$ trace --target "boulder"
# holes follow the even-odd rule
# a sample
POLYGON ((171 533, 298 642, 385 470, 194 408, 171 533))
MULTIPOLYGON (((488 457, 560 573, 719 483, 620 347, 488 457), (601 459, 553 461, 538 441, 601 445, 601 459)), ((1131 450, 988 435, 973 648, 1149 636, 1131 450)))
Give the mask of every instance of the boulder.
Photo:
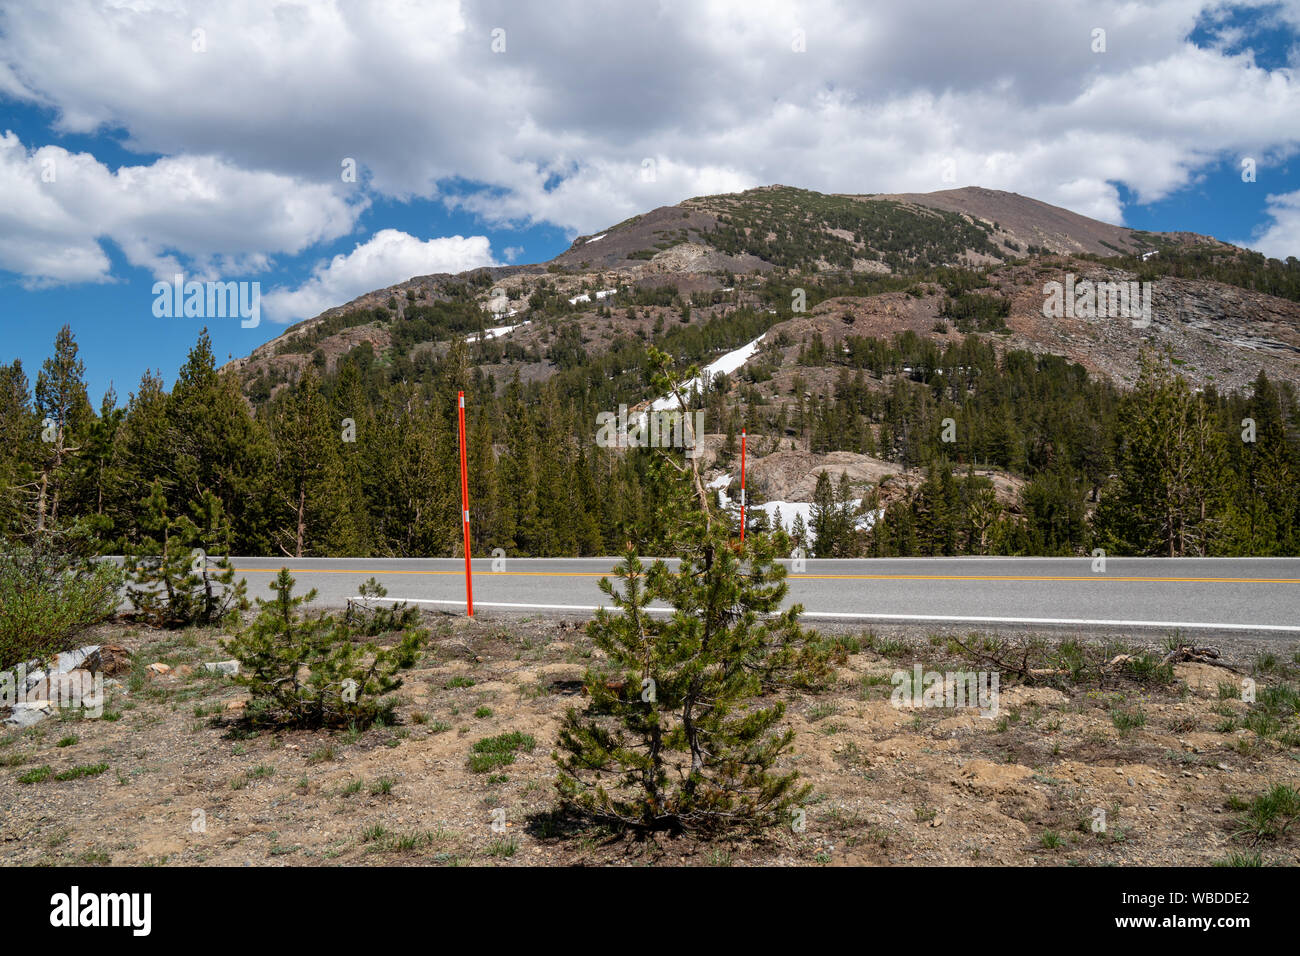
POLYGON ((28 701, 15 704, 12 708, 12 713, 2 721, 5 725, 22 729, 39 723, 54 712, 54 707, 47 699, 38 701, 28 701))
POLYGON ((128 649, 119 645, 102 645, 99 649, 99 655, 100 671, 108 677, 122 673, 129 673, 132 668, 131 654, 128 649))

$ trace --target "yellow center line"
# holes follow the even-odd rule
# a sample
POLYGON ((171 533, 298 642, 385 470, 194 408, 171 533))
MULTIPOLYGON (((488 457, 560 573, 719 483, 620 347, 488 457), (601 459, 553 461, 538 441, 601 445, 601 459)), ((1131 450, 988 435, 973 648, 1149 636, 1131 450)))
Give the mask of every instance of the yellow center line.
MULTIPOLYGON (((1300 584, 1300 579, 1282 578, 1122 576, 1094 575, 960 575, 928 574, 792 574, 788 580, 916 580, 994 582, 1002 581, 1031 582, 1102 582, 1300 584)), ((464 570, 391 570, 373 569, 361 570, 316 568, 291 570, 292 574, 337 574, 385 576, 396 575, 463 576, 464 570)), ((589 577, 596 578, 612 576, 612 572, 570 571, 476 571, 478 577, 513 576, 567 577, 589 577)), ((280 568, 235 568, 236 573, 278 573, 280 568)))

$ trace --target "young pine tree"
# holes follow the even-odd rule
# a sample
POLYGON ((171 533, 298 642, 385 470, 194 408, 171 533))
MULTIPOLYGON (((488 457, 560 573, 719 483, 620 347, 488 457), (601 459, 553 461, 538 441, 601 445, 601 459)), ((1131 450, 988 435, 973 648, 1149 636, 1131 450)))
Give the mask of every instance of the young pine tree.
MULTIPOLYGON (((790 750, 794 732, 780 727, 785 705, 765 695, 780 685, 810 685, 825 676, 826 659, 799 625, 800 605, 779 611, 787 589, 776 551, 786 536, 747 535, 744 546, 730 539, 726 522, 714 512, 694 461, 661 452, 652 466, 654 478, 672 491, 659 517, 671 531, 681 565, 673 571, 660 559, 646 569, 630 547, 614 573, 620 588, 607 578, 599 582, 615 611, 600 610, 588 628, 595 645, 608 657, 613 673, 588 673, 586 684, 590 699, 585 711, 570 709, 563 721, 555 759, 560 771, 557 786, 564 806, 613 824, 644 830, 713 830, 775 823, 809 792, 794 772, 777 772, 776 763, 790 750), (673 608, 667 616, 647 610, 656 601, 673 608)), ((656 364, 666 368, 667 356, 655 355, 656 364)))
POLYGON ((837 526, 836 508, 833 487, 828 473, 823 471, 818 474, 814 491, 808 527, 815 553, 819 557, 829 557, 834 556, 836 544, 837 526))
POLYGON ((227 551, 231 538, 230 525, 216 496, 206 490, 193 510, 193 517, 170 515, 160 481, 152 484, 143 524, 144 537, 126 562, 130 581, 126 593, 145 622, 164 627, 221 624, 248 607, 245 580, 237 581, 227 551), (211 559, 208 550, 220 549, 223 556, 211 559))
POLYGON ((287 568, 282 568, 271 588, 275 595, 271 600, 257 599, 259 613, 251 625, 222 647, 241 663, 241 672, 233 679, 253 694, 246 718, 255 725, 308 727, 367 726, 380 718, 390 719, 395 703, 387 696, 403 685, 398 673, 414 665, 428 634, 411 628, 391 647, 354 643, 351 629, 330 615, 306 616, 302 608, 316 597, 315 589, 297 598, 293 593, 294 581, 287 568))

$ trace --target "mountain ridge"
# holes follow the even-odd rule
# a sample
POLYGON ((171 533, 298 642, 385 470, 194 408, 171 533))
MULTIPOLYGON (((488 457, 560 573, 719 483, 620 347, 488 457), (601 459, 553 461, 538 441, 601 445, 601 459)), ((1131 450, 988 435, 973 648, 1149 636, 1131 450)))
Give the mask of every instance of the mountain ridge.
MULTIPOLYGON (((976 332, 999 332, 1006 346, 1058 353, 1120 383, 1133 381, 1138 352, 1149 339, 1113 324, 1079 328, 1043 317, 1037 287, 1072 274, 1104 281, 1133 281, 1163 262, 1187 256, 1234 257, 1245 253, 1214 238, 1190 233, 1155 233, 1115 226, 1015 193, 972 186, 921 194, 825 194, 778 184, 734 193, 695 197, 632 216, 601 231, 575 238, 568 248, 548 261, 419 276, 369 292, 289 327, 279 336, 223 369, 265 383, 246 389, 255 400, 294 378, 308 360, 328 369, 358 347, 392 359, 396 367, 482 329, 528 325, 533 314, 553 321, 576 320, 578 342, 596 350, 613 347, 620 332, 644 337, 663 327, 673 302, 688 323, 692 302, 705 318, 742 307, 784 314, 792 306, 773 294, 776 288, 818 285, 850 295, 848 310, 886 336, 906 328, 941 341, 952 296, 980 291, 1006 301, 1006 322, 976 332), (898 302, 871 299, 904 291, 925 315, 903 324, 898 302), (611 304, 630 314, 643 307, 650 321, 637 324, 623 316, 616 330, 602 319, 611 304), (949 288, 948 271, 965 277, 949 288)), ((1287 379, 1298 379, 1294 356, 1300 355, 1300 308, 1294 302, 1218 283, 1169 278, 1156 300, 1156 329, 1182 356, 1197 384, 1243 384, 1261 366, 1287 379)), ((504 365, 482 352, 476 361, 507 378, 517 370, 530 381, 558 368, 546 358, 555 329, 534 326, 505 333, 495 344, 515 357, 504 365)))
MULTIPOLYGON (((484 271, 493 279, 545 271, 550 267, 576 268, 582 263, 587 271, 599 271, 616 263, 634 267, 638 261, 619 254, 615 243, 608 243, 597 250, 602 260, 596 265, 577 256, 578 252, 593 253, 593 240, 602 241, 637 226, 641 227, 630 244, 642 249, 654 246, 646 234, 651 227, 669 222, 673 211, 679 212, 685 206, 706 208, 714 201, 784 190, 807 193, 811 191, 775 184, 737 193, 689 198, 675 205, 663 206, 627 218, 599 232, 575 237, 569 248, 549 260, 536 263, 483 267, 458 273, 434 273, 414 276, 395 284, 370 291, 324 310, 315 316, 289 324, 274 342, 326 316, 351 309, 370 307, 375 298, 403 293, 414 284, 444 283, 459 277, 484 271)), ((1005 206, 1008 198, 1028 204, 1035 209, 1049 210, 1052 217, 1065 218, 1091 232, 1124 237, 1142 235, 1135 230, 1107 224, 1019 194, 978 187, 963 187, 929 193, 885 194, 817 194, 852 200, 882 201, 936 208, 994 222, 988 213, 990 200, 1005 206)), ((1071 237, 1072 248, 1052 248, 1056 252, 1079 251, 1104 254, 1108 250, 1099 243, 1071 237)), ((747 266, 763 269, 773 266, 755 256, 731 264, 740 272, 747 266)), ((686 223, 689 230, 717 222, 715 218, 697 216, 686 223)), ((1197 237, 1212 242, 1209 237, 1197 237)))

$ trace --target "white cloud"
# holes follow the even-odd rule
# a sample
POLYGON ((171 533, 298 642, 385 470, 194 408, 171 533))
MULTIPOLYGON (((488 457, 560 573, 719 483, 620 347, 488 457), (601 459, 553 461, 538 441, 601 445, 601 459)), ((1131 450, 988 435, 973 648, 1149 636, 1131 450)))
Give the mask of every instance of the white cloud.
POLYGON ((1300 190, 1284 194, 1271 194, 1267 196, 1269 223, 1256 233, 1254 238, 1247 240, 1234 240, 1235 244, 1247 247, 1263 253, 1269 257, 1285 260, 1289 257, 1300 257, 1300 190))
POLYGON ((72 153, 54 145, 29 150, 8 130, 0 138, 0 268, 21 274, 29 284, 110 281, 110 261, 100 240, 114 241, 130 263, 166 278, 182 267, 202 277, 263 271, 270 253, 294 254, 318 242, 349 233, 364 202, 348 202, 330 186, 304 182, 279 173, 245 171, 217 158, 185 155, 160 159, 151 165, 122 167, 113 172, 88 153, 72 153))
MULTIPOLYGON (((524 5, 503 0, 371 3, 168 0, 72 0, 46 5, 0 0, 0 92, 54 109, 60 129, 82 133, 121 128, 130 147, 171 157, 204 156, 232 171, 258 170, 338 196, 340 160, 352 156, 367 173, 357 195, 444 198, 495 221, 549 221, 575 233, 594 233, 629 215, 694 195, 774 182, 844 192, 925 191, 972 184, 1009 189, 1110 221, 1122 221, 1121 183, 1146 203, 1170 195, 1228 154, 1277 164, 1300 148, 1300 81, 1290 70, 1261 70, 1249 54, 1232 54, 1228 31, 1212 49, 1198 49, 1185 39, 1206 12, 1222 20, 1219 0, 1107 0, 1085 3, 853 0, 666 0, 593 10, 577 0, 524 5), (486 192, 440 197, 440 185, 454 177, 491 186, 486 192), (1092 53, 1092 30, 1106 29, 1107 52, 1092 53), (505 29, 506 52, 490 49, 495 28, 505 29), (204 29, 207 52, 193 52, 191 33, 204 29), (794 30, 804 31, 807 53, 792 51, 794 30), (657 161, 653 182, 641 175, 646 157, 657 161), (955 183, 941 175, 949 158, 957 166, 955 183)), ((267 255, 292 242, 262 233, 276 213, 241 207, 252 233, 231 255, 267 255)), ((106 266, 83 240, 68 246, 70 273, 101 275, 106 266)), ((33 229, 30 267, 46 269, 59 240, 33 229)), ((244 238, 232 214, 205 252, 244 238)), ((1300 1, 1271 7, 1277 22, 1300 23, 1300 1)), ((144 231, 140 259, 163 256, 161 241, 144 231)))
POLYGON ((387 228, 375 234, 370 240, 359 244, 347 255, 337 255, 314 269, 310 278, 296 289, 276 288, 262 297, 263 311, 273 321, 286 322, 314 316, 329 308, 343 304, 358 296, 417 276, 443 272, 452 273, 498 264, 492 256, 489 240, 483 236, 453 236, 422 241, 402 231, 387 228))

